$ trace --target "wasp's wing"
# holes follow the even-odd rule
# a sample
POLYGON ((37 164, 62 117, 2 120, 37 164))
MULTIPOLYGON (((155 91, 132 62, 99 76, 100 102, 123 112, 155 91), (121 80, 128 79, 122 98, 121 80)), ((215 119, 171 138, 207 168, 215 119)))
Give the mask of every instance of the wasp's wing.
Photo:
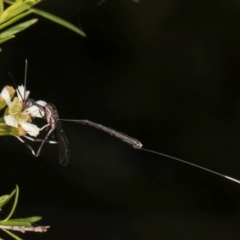
POLYGON ((57 126, 56 131, 58 140, 59 148, 59 161, 62 166, 66 166, 69 163, 70 159, 70 154, 69 143, 64 131, 60 119, 57 123, 57 126))

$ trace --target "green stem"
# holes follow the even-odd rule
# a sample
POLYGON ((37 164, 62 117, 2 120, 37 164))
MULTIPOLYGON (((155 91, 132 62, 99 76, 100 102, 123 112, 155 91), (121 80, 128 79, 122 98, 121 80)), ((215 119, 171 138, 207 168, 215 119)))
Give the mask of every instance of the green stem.
POLYGON ((18 240, 24 240, 20 238, 19 237, 8 230, 6 229, 0 229, 5 232, 15 239, 18 240))
POLYGON ((14 212, 16 208, 18 200, 19 194, 19 189, 17 184, 16 186, 16 190, 14 202, 11 210, 7 217, 3 220, 1 221, 4 222, 5 222, 9 220, 14 212))

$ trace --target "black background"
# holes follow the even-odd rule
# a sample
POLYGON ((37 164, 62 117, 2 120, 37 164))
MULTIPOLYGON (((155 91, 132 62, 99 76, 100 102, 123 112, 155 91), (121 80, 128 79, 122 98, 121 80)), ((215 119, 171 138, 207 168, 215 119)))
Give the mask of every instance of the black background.
MULTIPOLYGON (((240 15, 240 4, 236 1, 146 0, 137 5, 129 0, 104 1, 100 5, 98 1, 50 0, 37 5, 42 9, 53 13, 83 28, 88 37, 83 38, 68 30, 41 18, 37 24, 17 35, 15 39, 1 45, 3 50, 0 54, 0 73, 1 85, 12 85, 9 70, 20 85, 23 81, 25 59, 29 60, 28 77, 28 88, 31 92, 31 98, 44 100, 55 104, 62 118, 88 119, 116 129, 140 140, 146 148, 151 149, 184 159, 235 178, 240 179, 240 97, 239 93, 240 39, 239 31, 240 15)), ((57 146, 46 144, 40 157, 36 159, 25 146, 12 137, 1 137, 0 178, 0 195, 9 193, 17 182, 20 188, 20 200, 15 217, 27 217, 33 215, 40 215, 44 218, 39 224, 52 226, 46 234, 28 233, 21 237, 25 239, 80 239, 84 240, 93 239, 119 240, 126 239, 240 239, 239 223, 240 205, 240 185, 217 176, 178 162, 145 152, 136 150, 105 133, 89 127, 70 123, 63 123, 65 131, 70 143, 71 161, 67 167, 60 166, 58 162, 57 146)))

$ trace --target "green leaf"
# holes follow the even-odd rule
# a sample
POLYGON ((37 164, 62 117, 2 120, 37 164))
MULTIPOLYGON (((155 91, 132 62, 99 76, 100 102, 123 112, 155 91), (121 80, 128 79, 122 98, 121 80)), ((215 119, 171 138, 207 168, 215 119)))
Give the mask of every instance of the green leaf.
MULTIPOLYGON (((13 2, 14 4, 14 0, 12 2, 11 0, 4 0, 2 1, 9 4, 13 4, 13 2)), ((17 0, 15 0, 16 1, 20 1, 17 0)), ((23 0, 20 0, 21 2, 23 0)))
POLYGON ((0 206, 1 209, 14 195, 16 191, 16 189, 12 191, 10 195, 4 195, 9 197, 5 198, 5 200, 3 201, 1 201, 0 206))
MULTIPOLYGON (((0 197, 0 205, 2 206, 8 202, 14 195, 15 193, 15 198, 11 211, 8 215, 4 220, 0 221, 0 225, 5 226, 15 226, 30 227, 32 226, 31 223, 36 222, 42 219, 42 217, 38 216, 34 216, 26 218, 10 219, 16 208, 19 196, 19 189, 17 185, 16 184, 16 189, 9 195, 4 195, 0 197)), ((16 240, 23 240, 9 230, 1 228, 3 229, 0 229, 9 235, 16 240)), ((1 237, 0 240, 2 240, 1 237)))
MULTIPOLYGON (((4 225, 8 225, 5 223, 11 223, 9 224, 13 225, 15 224, 11 224, 14 223, 12 222, 17 223, 16 225, 21 226, 21 225, 24 226, 31 226, 31 222, 32 223, 36 222, 42 219, 42 217, 38 216, 34 216, 32 217, 24 218, 14 219, 10 219, 6 222, 4 222, 4 225), (20 224, 23 223, 25 224, 20 224), (25 225, 26 224, 28 225, 25 225)), ((1 222, 0 220, 0 224, 1 226, 1 222)))
MULTIPOLYGON (((1 39, 0 37, 0 44, 13 38, 15 38, 15 35, 11 35, 13 36, 8 36, 8 37, 1 39)), ((1 38, 1 33, 0 36, 1 38)))
POLYGON ((19 237, 8 230, 6 229, 0 229, 5 232, 9 235, 16 240, 24 240, 20 238, 19 237))
POLYGON ((23 221, 15 221, 9 220, 5 222, 1 221, 0 220, 0 225, 9 226, 25 226, 27 227, 32 226, 31 223, 23 221))
POLYGON ((82 30, 78 28, 74 25, 54 15, 44 11, 40 10, 36 8, 30 8, 33 9, 35 13, 54 22, 59 24, 60 25, 61 25, 71 30, 84 37, 87 35, 82 31, 82 30))
POLYGON ((40 216, 33 216, 31 217, 21 219, 27 221, 29 221, 27 222, 33 223, 41 220, 43 218, 40 216))
POLYGON ((3 0, 0 0, 0 16, 1 16, 4 10, 3 0))
POLYGON ((15 34, 27 28, 38 21, 38 19, 31 19, 33 20, 29 20, 25 22, 18 24, 13 27, 8 29, 2 33, 0 33, 0 40, 15 34))
POLYGON ((8 200, 9 195, 4 195, 0 197, 0 205, 1 203, 6 201, 7 198, 8 200))
POLYGON ((18 1, 14 2, 11 6, 6 9, 1 16, 0 21, 2 23, 18 15, 27 10, 36 4, 40 2, 40 0, 27 0, 23 2, 22 1, 18 1))
POLYGON ((27 11, 23 12, 25 13, 20 14, 15 17, 11 18, 10 20, 5 22, 5 23, 0 25, 0 28, 1 30, 9 25, 10 25, 22 18, 34 12, 33 10, 29 10, 27 11))
POLYGON ((9 220, 14 212, 17 205, 19 194, 19 189, 17 185, 16 184, 16 188, 10 195, 14 192, 15 192, 15 197, 13 205, 11 210, 7 217, 3 220, 0 222, 5 222, 9 220))

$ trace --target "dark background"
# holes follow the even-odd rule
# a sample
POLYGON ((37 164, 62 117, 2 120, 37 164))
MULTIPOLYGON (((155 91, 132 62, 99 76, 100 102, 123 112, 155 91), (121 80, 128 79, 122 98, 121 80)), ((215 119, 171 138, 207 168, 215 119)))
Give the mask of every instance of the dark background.
MULTIPOLYGON (((42 9, 53 13, 83 28, 88 37, 83 38, 68 30, 41 18, 37 24, 17 35, 15 39, 1 45, 0 64, 1 87, 7 84, 13 85, 8 74, 9 70, 19 84, 23 83, 24 61, 27 57, 29 62, 28 75, 28 87, 31 91, 31 98, 45 100, 55 104, 62 118, 88 119, 116 129, 140 140, 146 148, 158 151, 187 160, 235 178, 240 179, 240 154, 239 150, 240 138, 240 43, 240 5, 238 1, 144 0, 139 4, 135 4, 129 0, 100 1, 49 0, 37 5, 42 9)), ((57 146, 46 144, 40 157, 36 159, 25 146, 12 137, 1 137, 0 178, 0 195, 11 192, 16 182, 20 187, 20 200, 15 217, 27 217, 33 215, 40 215, 44 218, 39 224, 52 226, 46 234, 29 233, 21 236, 25 239, 45 239, 82 240, 99 239, 114 240, 137 239, 240 239, 240 185, 217 176, 178 162, 138 150, 105 133, 89 127, 72 123, 62 123, 69 140, 71 152, 71 163, 66 167, 59 166, 57 146)))

